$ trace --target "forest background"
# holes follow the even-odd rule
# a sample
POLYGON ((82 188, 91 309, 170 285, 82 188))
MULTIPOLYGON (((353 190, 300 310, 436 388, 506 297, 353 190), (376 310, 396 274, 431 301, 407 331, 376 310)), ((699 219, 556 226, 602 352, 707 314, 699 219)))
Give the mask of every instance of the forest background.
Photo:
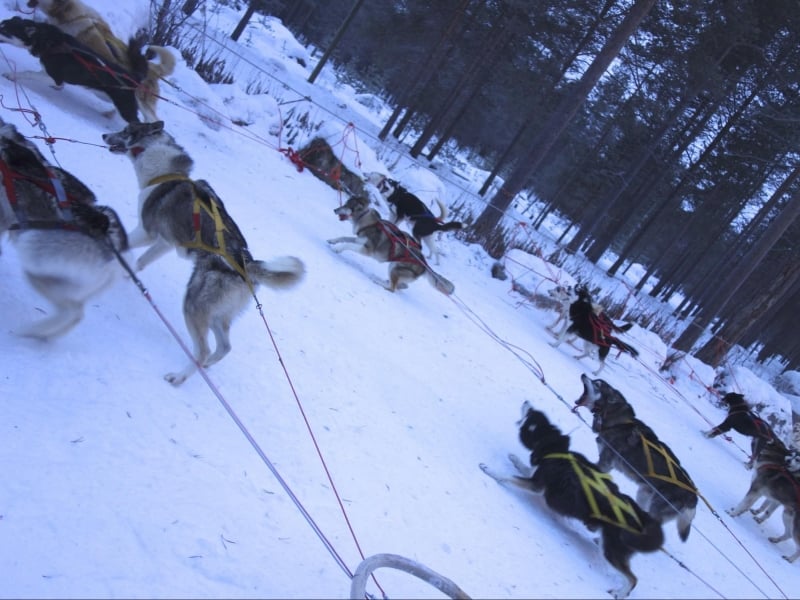
MULTIPOLYGON (((634 289, 670 303, 688 325, 671 339, 673 350, 692 353, 712 366, 720 364, 734 345, 750 348, 760 362, 777 357, 788 369, 800 366, 800 323, 795 316, 800 294, 798 139, 799 133, 800 14, 796 0, 711 1, 699 4, 649 0, 568 0, 557 2, 442 0, 431 1, 351 2, 264 0, 231 4, 245 13, 242 24, 257 13, 277 15, 302 42, 316 48, 352 78, 351 85, 380 96, 393 110, 380 135, 407 143, 411 155, 435 168, 437 160, 468 160, 490 173, 480 190, 487 207, 478 215, 467 205, 455 214, 472 225, 462 235, 499 258, 517 244, 508 233, 516 224, 502 217, 512 202, 537 230, 549 215, 558 214, 566 223, 557 241, 564 256, 579 254, 614 275, 640 263, 646 267, 634 289)), ((183 2, 186 12, 203 8, 203 2, 183 2)), ((155 32, 169 42, 168 32, 155 32)))

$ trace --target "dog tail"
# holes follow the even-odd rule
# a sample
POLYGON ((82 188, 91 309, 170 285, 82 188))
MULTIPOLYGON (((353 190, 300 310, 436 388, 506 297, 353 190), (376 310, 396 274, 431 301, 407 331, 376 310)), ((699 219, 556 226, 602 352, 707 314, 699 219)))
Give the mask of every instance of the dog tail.
POLYGON ((440 215, 436 218, 439 220, 444 220, 447 216, 447 207, 441 199, 437 197, 435 201, 438 206, 440 210, 440 215))
POLYGON ((619 339, 613 336, 607 336, 606 341, 611 345, 616 347, 625 352, 627 352, 633 356, 634 358, 638 356, 639 352, 635 348, 619 339))
POLYGON ((437 223, 437 229, 441 231, 448 231, 459 230, 463 228, 463 223, 455 221, 444 223, 437 223))
POLYGON ((173 53, 166 47, 149 45, 145 56, 149 62, 149 71, 157 77, 165 77, 173 73, 176 65, 176 59, 173 53), (152 62, 152 59, 158 57, 159 63, 152 62))
POLYGON ((454 292, 455 288, 454 284, 428 267, 426 272, 431 285, 436 289, 444 294, 449 296, 454 292))
POLYGON ((291 256, 281 256, 265 261, 254 261, 247 263, 247 275, 255 282, 276 289, 284 289, 292 287, 298 283, 303 279, 305 272, 305 267, 303 262, 298 258, 291 256))
POLYGON ((680 539, 685 542, 689 535, 693 518, 695 517, 696 510, 696 506, 690 506, 692 507, 687 507, 680 511, 678 515, 677 522, 678 531, 680 539))

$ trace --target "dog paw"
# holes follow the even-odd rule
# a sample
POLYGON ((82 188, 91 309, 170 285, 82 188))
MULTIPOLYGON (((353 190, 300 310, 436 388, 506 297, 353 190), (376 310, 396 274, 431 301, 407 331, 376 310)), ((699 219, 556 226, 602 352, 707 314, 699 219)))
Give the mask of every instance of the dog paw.
POLYGON ((172 385, 176 387, 180 386, 187 378, 186 374, 180 373, 169 373, 164 376, 164 379, 172 385))

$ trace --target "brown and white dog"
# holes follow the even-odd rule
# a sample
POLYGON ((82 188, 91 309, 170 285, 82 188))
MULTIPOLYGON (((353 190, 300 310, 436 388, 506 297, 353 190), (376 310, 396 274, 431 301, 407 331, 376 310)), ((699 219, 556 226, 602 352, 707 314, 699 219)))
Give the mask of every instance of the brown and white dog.
MULTIPOLYGON (((79 0, 28 0, 28 7, 41 9, 50 23, 56 26, 64 32, 74 37, 101 57, 128 70, 132 68, 129 62, 127 44, 116 36, 109 25, 98 12, 79 0)), ((148 67, 146 75, 136 90, 136 98, 145 121, 158 121, 155 106, 160 94, 159 79, 172 73, 176 63, 175 57, 167 48, 150 45, 147 49, 148 67), (153 62, 156 57, 159 62, 153 62)))

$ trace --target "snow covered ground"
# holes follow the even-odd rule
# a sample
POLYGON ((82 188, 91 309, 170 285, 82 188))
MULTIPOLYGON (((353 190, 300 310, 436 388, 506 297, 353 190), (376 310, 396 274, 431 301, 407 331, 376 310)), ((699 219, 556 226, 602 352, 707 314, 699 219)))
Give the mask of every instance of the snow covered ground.
MULTIPOLYGON (((371 277, 385 277, 386 267, 361 256, 334 254, 325 239, 351 233, 332 213, 342 196, 286 159, 287 133, 280 123, 290 110, 310 110, 318 131, 352 168, 389 172, 420 194, 443 189, 452 205, 469 197, 427 170, 414 169, 400 151, 377 142, 382 117, 357 102, 357 91, 340 84, 327 67, 314 87, 304 83, 310 69, 292 59, 304 50, 272 18, 253 21, 239 44, 225 43, 243 58, 230 61, 240 75, 233 85, 207 85, 181 62, 158 108, 167 128, 195 159, 195 176, 209 180, 236 219, 257 259, 292 253, 308 267, 305 281, 292 291, 260 291, 264 320, 254 303, 233 326, 233 351, 203 377, 196 375, 176 389, 161 378, 187 359, 154 306, 184 339, 181 299, 191 266, 172 252, 139 274, 154 304, 127 278, 88 304, 85 320, 64 338, 46 344, 14 335, 15 328, 51 310, 23 280, 12 245, 4 239, 0 260, 3 367, 0 379, 0 466, 0 597, 238 597, 305 598, 348 597, 351 574, 365 556, 390 552, 414 559, 448 577, 474 598, 603 598, 621 579, 603 559, 592 532, 549 511, 541 499, 504 489, 479 471, 479 462, 510 473, 509 452, 522 454, 515 423, 526 398, 572 436, 573 448, 596 458, 596 445, 585 415, 569 410, 581 391, 580 375, 596 367, 566 344, 555 350, 545 326, 555 318, 489 274, 493 260, 480 249, 445 235, 440 242, 446 253, 438 270, 457 285, 450 299, 421 281, 394 295, 375 285, 371 277), (242 88, 259 75, 273 93, 247 96, 242 88)), ((689 540, 680 543, 673 522, 665 525, 665 551, 632 558, 639 583, 631 598, 795 598, 800 588, 800 565, 781 560, 795 545, 766 540, 782 531, 779 515, 759 526, 747 514, 734 520, 723 511, 742 499, 751 475, 743 467, 750 441, 736 435, 708 440, 700 434, 725 417, 709 390, 716 373, 689 356, 678 365, 674 384, 657 371, 667 349, 655 334, 636 326, 624 338, 642 352, 639 359, 613 355, 603 375, 676 452, 703 495, 689 540)), ((21 88, 2 78, 0 116, 28 136, 44 135, 19 108, 38 110, 58 162, 90 185, 102 203, 115 207, 129 230, 137 223, 137 186, 129 161, 104 149, 100 134, 124 127, 120 118, 100 115, 109 105, 83 89, 35 84, 21 88)), ((540 294, 570 275, 536 257, 515 251, 506 263, 510 274, 540 294)), ((382 569, 367 592, 390 597, 436 597, 436 590, 403 573, 382 569)), ((145 22, 144 2, 95 3, 122 38, 145 22)), ((733 370, 730 387, 785 413, 788 400, 742 368, 733 370)), ((2 71, 38 69, 38 62, 19 49, 1 45, 2 71)), ((207 14, 209 30, 231 31, 240 15, 224 10, 207 14)), ((1 17, 16 15, 14 1, 4 0, 1 17)), ((632 494, 632 484, 615 473, 619 486, 632 494)), ((40 137, 36 140, 47 157, 53 156, 40 137)))

